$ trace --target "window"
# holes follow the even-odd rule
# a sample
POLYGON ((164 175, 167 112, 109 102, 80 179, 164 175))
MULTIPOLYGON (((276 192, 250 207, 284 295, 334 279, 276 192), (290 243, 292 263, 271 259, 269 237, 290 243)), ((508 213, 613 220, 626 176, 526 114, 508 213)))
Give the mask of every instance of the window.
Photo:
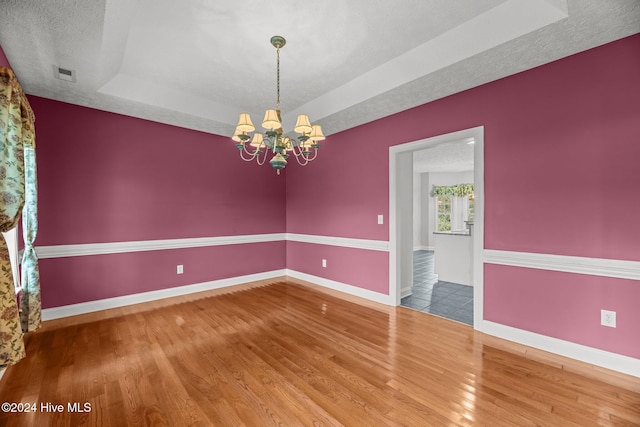
POLYGON ((451 202, 452 196, 436 196, 436 204, 437 218, 436 231, 442 232, 443 231, 451 231, 451 202))
POLYGON ((10 259, 11 265, 14 281, 15 291, 17 295, 21 289, 18 256, 18 227, 14 227, 13 229, 5 233, 2 233, 5 239, 9 252, 10 259))
POLYGON ((436 208, 435 229, 437 232, 460 231, 467 231, 467 222, 473 221, 475 205, 473 191, 473 184, 460 184, 451 186, 435 186, 431 195, 435 198, 436 208))

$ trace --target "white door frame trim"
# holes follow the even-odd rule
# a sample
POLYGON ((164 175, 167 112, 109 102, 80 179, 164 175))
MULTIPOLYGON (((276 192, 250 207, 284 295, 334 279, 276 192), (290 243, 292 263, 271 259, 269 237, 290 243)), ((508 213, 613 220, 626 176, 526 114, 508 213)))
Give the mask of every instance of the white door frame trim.
MULTIPOLYGON (((473 272, 474 276, 474 329, 481 330, 483 323, 483 260, 484 238, 484 127, 481 126, 389 147, 389 298, 392 305, 399 305, 401 297, 398 268, 400 261, 400 251, 398 247, 399 240, 397 219, 399 215, 399 200, 401 195, 397 194, 396 185, 399 175, 397 161, 400 154, 424 149, 445 143, 471 138, 475 139, 474 150, 474 193, 475 197, 474 222, 473 272)), ((412 188, 406 190, 412 193, 412 188)))

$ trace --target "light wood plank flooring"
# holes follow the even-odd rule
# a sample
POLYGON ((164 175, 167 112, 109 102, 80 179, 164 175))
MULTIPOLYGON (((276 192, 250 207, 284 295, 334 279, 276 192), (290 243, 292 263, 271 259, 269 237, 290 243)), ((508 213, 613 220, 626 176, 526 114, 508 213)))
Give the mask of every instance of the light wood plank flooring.
POLYGON ((473 331, 472 327, 402 307, 387 307, 342 296, 289 280, 188 296, 48 322, 39 331, 26 335, 28 357, 16 366, 9 367, 0 383, 0 402, 36 403, 36 413, 0 413, 1 426, 64 426, 68 425, 107 426, 440 426, 640 426, 640 380, 499 340, 473 331), (73 402, 90 404, 90 412, 69 412, 68 404, 73 402), (63 405, 63 412, 44 412, 41 404, 63 405))

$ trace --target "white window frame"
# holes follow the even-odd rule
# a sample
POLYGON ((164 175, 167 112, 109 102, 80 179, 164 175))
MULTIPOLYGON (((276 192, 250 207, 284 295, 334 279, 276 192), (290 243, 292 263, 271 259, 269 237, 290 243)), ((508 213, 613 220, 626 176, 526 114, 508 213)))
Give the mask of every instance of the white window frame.
POLYGON ((464 224, 468 219, 470 203, 469 202, 469 196, 465 196, 459 197, 461 203, 454 203, 454 199, 458 197, 454 196, 434 196, 435 210, 435 216, 434 230, 441 233, 454 232, 464 231, 466 228, 454 228, 453 226, 455 222, 453 217, 458 214, 455 206, 461 206, 463 210, 462 215, 462 219, 461 223, 464 224), (439 231, 439 208, 438 201, 440 197, 450 197, 450 207, 451 211, 450 214, 451 230, 445 231, 439 231))

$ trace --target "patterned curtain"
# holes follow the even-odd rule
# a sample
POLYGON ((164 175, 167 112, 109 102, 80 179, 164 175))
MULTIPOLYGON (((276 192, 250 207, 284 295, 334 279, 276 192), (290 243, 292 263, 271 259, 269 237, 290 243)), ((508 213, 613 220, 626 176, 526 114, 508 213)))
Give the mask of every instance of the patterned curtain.
MULTIPOLYGON (((0 232, 6 232, 17 226, 25 199, 25 142, 33 147, 35 139, 34 134, 34 116, 26 98, 13 72, 6 68, 0 66, 0 232)), ((18 310, 8 249, 4 238, 0 238, 0 367, 16 363, 25 355, 22 329, 18 310)))
MULTIPOLYGON (((20 309, 21 323, 23 332, 34 331, 40 326, 41 318, 40 281, 37 256, 33 245, 37 232, 37 184, 35 144, 25 138, 24 145, 25 187, 25 202, 22 217, 23 239, 25 244, 21 267, 21 277, 22 291, 20 301, 20 309)), ((29 137, 34 137, 32 132, 29 137)))

